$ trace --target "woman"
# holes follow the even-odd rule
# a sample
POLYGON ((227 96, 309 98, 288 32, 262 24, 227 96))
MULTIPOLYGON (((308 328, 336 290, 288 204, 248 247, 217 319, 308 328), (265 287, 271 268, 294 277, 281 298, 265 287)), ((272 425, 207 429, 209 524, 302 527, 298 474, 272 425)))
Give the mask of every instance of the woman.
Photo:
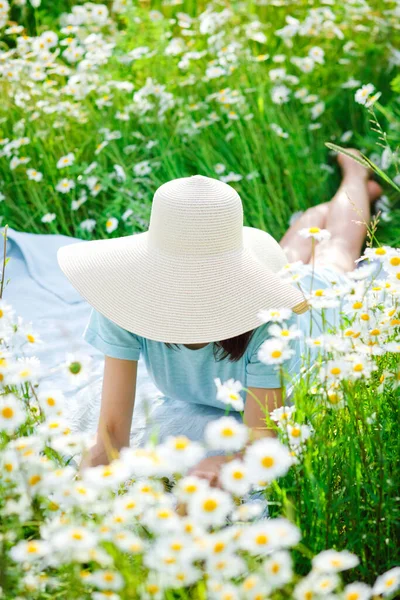
MULTIPOLYGON (((77 243, 60 249, 58 256, 60 266, 71 282, 93 308, 84 336, 87 341, 105 354, 101 409, 96 443, 84 464, 93 466, 108 462, 110 446, 118 450, 129 444, 135 397, 138 359, 142 355, 151 378, 165 396, 162 415, 153 415, 155 423, 165 421, 164 435, 186 434, 190 439, 201 438, 206 422, 224 414, 225 404, 216 398, 215 380, 236 380, 249 390, 246 396, 240 391, 231 395, 233 407, 240 397, 245 401, 243 419, 257 437, 275 435, 265 425, 265 412, 282 405, 282 383, 278 371, 259 360, 258 349, 268 337, 269 322, 262 324, 258 315, 261 310, 290 308, 293 315, 291 321, 308 334, 310 319, 307 303, 301 289, 282 280, 277 273, 287 262, 304 261, 306 273, 303 289, 311 282, 319 287, 326 287, 333 279, 344 281, 346 272, 353 270, 364 243, 367 224, 370 218, 370 204, 382 193, 379 185, 369 179, 371 173, 350 158, 342 156, 338 159, 344 175, 341 186, 331 201, 309 209, 292 225, 279 244, 268 234, 255 228, 243 227, 243 212, 240 198, 233 188, 217 180, 199 176, 177 179, 162 185, 155 193, 148 232, 118 238, 77 243), (330 239, 317 244, 312 257, 312 240, 300 237, 297 232, 309 226, 329 230, 330 239)), ((219 469, 226 457, 209 455, 191 471, 217 485, 219 469)), ((299 348, 288 369, 293 373, 299 370, 300 355, 299 348)))

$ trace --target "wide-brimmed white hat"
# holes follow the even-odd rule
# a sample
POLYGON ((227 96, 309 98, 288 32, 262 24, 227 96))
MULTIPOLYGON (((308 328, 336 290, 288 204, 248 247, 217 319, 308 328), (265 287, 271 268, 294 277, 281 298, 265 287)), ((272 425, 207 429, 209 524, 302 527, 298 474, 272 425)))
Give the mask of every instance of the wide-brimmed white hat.
POLYGON ((257 315, 261 309, 288 308, 299 314, 309 309, 304 296, 298 288, 282 280, 276 273, 288 262, 280 245, 267 233, 259 229, 243 226, 243 210, 241 198, 232 187, 216 179, 197 175, 168 181, 156 190, 153 201, 148 231, 111 239, 80 242, 61 247, 57 255, 59 265, 74 287, 96 310, 121 327, 138 335, 155 341, 186 344, 222 341, 259 327, 262 323, 257 315))

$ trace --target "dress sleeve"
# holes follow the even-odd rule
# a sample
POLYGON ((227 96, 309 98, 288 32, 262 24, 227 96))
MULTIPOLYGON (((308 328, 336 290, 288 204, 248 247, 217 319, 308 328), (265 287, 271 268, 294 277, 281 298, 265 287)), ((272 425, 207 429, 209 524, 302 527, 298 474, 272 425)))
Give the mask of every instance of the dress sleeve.
MULTIPOLYGON (((246 365, 246 371, 247 387, 253 387, 271 389, 281 388, 280 368, 275 365, 268 365, 260 361, 258 357, 258 352, 263 342, 271 337, 268 330, 272 323, 266 323, 257 329, 252 338, 249 345, 249 352, 248 361, 246 365)), ((289 359, 283 363, 284 371, 292 371, 292 359, 289 359)), ((290 346, 293 348, 293 341, 290 346)))
POLYGON ((120 359, 133 360, 138 360, 140 356, 142 348, 141 338, 119 326, 98 312, 93 308, 89 320, 83 333, 83 337, 87 342, 107 356, 120 359))

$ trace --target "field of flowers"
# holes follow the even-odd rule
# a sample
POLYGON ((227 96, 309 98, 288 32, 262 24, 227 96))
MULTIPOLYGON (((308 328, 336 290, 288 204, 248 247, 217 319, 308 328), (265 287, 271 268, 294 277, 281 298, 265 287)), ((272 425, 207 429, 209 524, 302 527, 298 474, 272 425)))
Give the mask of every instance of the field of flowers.
MULTIPOLYGON (((118 236, 147 230, 154 189, 169 179, 198 173, 221 179, 238 189, 244 204, 245 224, 267 230, 279 239, 293 213, 330 198, 339 180, 334 147, 358 146, 384 187, 378 225, 372 225, 365 257, 374 261, 375 278, 368 263, 352 274, 353 286, 311 294, 312 311, 342 310, 340 323, 326 323, 325 335, 308 337, 302 378, 293 391, 294 404, 265 416, 278 437, 248 444, 248 430, 228 416, 208 427, 203 445, 179 436, 143 449, 126 448, 116 457, 110 448, 110 465, 78 473, 76 460, 89 445, 88 435, 71 433, 61 390, 48 387, 36 361, 28 355, 41 333, 19 319, 7 300, 7 261, 2 265, 0 297, 0 599, 82 599, 315 600, 366 600, 383 596, 393 599, 400 588, 399 399, 400 371, 400 221, 399 200, 400 88, 400 0, 248 0, 241 2, 170 0, 159 2, 116 0, 104 4, 54 0, 0 0, 0 223, 22 231, 68 234, 85 239, 118 236), (210 449, 244 454, 225 465, 220 490, 186 473, 210 449), (253 490, 267 497, 270 519, 260 519, 258 502, 241 502, 253 490)), ((72 380, 82 376, 82 365, 67 358, 63 367, 72 380)), ((282 276, 299 281, 301 268, 293 264, 282 276)), ((278 318, 271 335, 276 338, 285 327, 278 318)))

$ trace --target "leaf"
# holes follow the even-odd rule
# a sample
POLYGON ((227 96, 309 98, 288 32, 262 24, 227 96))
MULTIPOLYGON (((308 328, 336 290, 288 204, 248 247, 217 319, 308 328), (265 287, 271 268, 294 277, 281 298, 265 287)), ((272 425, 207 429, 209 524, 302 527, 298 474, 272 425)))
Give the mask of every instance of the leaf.
POLYGON ((400 188, 391 178, 366 156, 362 154, 361 156, 355 155, 348 151, 348 150, 336 145, 329 142, 324 143, 328 148, 332 150, 350 157, 358 163, 367 168, 371 169, 378 175, 387 183, 400 193, 400 188))
POLYGON ((337 152, 345 155, 348 156, 363 166, 367 168, 369 167, 368 160, 364 155, 359 156, 353 154, 346 149, 329 142, 325 143, 325 144, 328 148, 337 152))

